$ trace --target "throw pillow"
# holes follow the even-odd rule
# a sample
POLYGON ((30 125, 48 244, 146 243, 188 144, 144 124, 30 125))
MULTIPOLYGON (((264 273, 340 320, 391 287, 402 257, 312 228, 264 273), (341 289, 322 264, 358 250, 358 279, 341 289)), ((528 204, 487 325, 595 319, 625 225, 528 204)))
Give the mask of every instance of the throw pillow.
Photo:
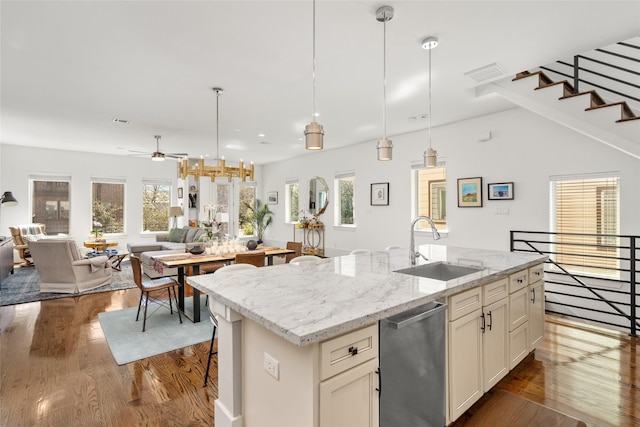
POLYGON ((169 242, 182 243, 184 238, 184 235, 186 230, 177 228, 172 228, 174 229, 171 229, 167 238, 168 243, 169 242))

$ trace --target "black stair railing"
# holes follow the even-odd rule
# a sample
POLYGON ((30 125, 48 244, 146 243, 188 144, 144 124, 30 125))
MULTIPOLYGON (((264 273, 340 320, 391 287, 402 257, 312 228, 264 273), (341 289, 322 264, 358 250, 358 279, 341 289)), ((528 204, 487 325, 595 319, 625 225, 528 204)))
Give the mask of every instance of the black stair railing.
POLYGON ((547 312, 568 316, 615 327, 629 331, 630 335, 636 336, 640 323, 638 316, 638 309, 640 286, 637 281, 638 277, 640 254, 640 236, 522 231, 510 231, 510 248, 512 252, 527 252, 548 255, 549 258, 545 266, 545 293, 547 312), (564 308, 564 310, 550 308, 550 306, 564 308))
POLYGON ((593 88, 601 89, 636 102, 640 102, 640 85, 636 83, 640 74, 640 46, 627 42, 620 42, 616 44, 624 53, 617 52, 604 48, 593 49, 604 59, 599 59, 589 53, 573 56, 573 63, 561 60, 556 62, 556 66, 541 66, 540 69, 561 75, 573 81, 574 93, 579 93, 581 84, 586 84, 593 88), (625 89, 620 90, 613 87, 612 83, 616 83, 625 89))

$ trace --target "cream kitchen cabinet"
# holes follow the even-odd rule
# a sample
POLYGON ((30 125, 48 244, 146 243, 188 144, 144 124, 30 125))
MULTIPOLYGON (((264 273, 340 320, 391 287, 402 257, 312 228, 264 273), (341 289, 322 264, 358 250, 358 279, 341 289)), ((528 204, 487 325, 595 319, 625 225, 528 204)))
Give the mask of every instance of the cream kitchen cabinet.
POLYGON ((544 325, 545 303, 544 294, 543 263, 529 269, 528 301, 529 319, 529 351, 533 351, 544 339, 544 325))
POLYGON ((448 301, 450 309, 448 339, 448 372, 449 416, 453 421, 472 406, 481 396, 506 375, 509 370, 508 359, 508 283, 507 278, 451 296, 448 301))
POLYGON ((529 305, 528 296, 528 270, 522 270, 509 276, 509 349, 510 369, 512 369, 521 361, 526 357, 529 352, 529 338, 528 309, 529 305))

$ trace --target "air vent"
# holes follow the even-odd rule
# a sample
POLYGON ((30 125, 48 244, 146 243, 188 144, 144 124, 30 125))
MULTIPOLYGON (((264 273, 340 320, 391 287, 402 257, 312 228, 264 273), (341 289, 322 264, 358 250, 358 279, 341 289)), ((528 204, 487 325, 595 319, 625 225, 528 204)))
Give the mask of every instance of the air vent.
POLYGON ((497 63, 494 63, 472 70, 463 74, 470 78, 479 83, 494 79, 498 77, 506 76, 506 69, 497 63))
POLYGON ((131 121, 124 119, 114 118, 112 121, 115 123, 126 124, 130 124, 131 122, 131 121))

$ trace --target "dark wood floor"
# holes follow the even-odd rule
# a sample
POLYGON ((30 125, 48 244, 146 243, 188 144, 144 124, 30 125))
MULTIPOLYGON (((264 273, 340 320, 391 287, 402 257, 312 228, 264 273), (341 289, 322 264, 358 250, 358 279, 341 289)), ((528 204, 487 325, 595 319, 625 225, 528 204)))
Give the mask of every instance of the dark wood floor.
MULTIPOLYGON (((121 366, 116 365, 108 348, 97 317, 99 312, 136 306, 139 296, 137 288, 0 308, 0 425, 10 427, 33 426, 213 426, 213 402, 217 395, 217 364, 212 364, 210 386, 201 387, 208 349, 207 342, 121 366)), ((585 421, 590 426, 640 426, 640 403, 637 340, 623 334, 590 327, 547 316, 545 344, 495 387, 524 397, 585 421)), ((460 427, 473 412, 473 408, 455 424, 460 427)))

